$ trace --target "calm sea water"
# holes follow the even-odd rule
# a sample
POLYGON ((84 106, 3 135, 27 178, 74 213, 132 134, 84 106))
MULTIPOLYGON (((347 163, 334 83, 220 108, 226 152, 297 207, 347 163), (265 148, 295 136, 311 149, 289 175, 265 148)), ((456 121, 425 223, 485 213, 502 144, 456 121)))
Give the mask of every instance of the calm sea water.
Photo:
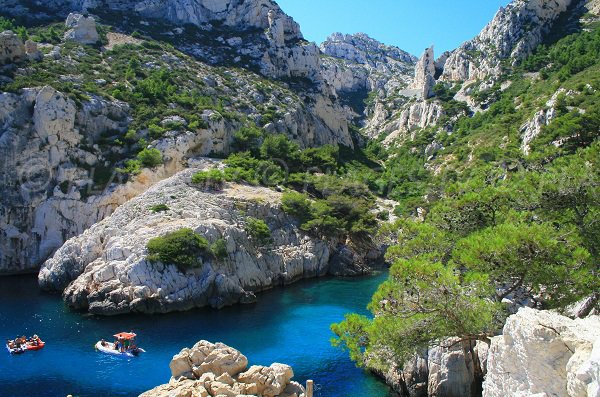
POLYGON ((164 315, 131 315, 106 318, 70 312, 58 296, 47 295, 38 291, 36 277, 16 277, 0 278, 0 339, 36 333, 48 344, 41 351, 12 356, 5 352, 0 354, 0 396, 63 397, 69 394, 80 397, 136 396, 140 393, 168 381, 170 376, 168 365, 173 355, 201 339, 223 342, 243 352, 252 364, 268 365, 274 362, 286 363, 294 368, 296 380, 302 383, 307 379, 314 379, 317 386, 315 395, 321 397, 387 397, 393 395, 385 385, 371 375, 355 367, 344 352, 330 346, 331 333, 328 325, 342 319, 345 313, 353 311, 365 312, 365 307, 376 288, 386 277, 385 272, 373 276, 355 279, 326 279, 307 281, 261 294, 257 304, 226 308, 220 311, 204 309, 164 315), (94 343, 102 338, 109 339, 114 332, 134 330, 139 336, 139 344, 148 352, 134 360, 108 356, 94 351, 94 343))

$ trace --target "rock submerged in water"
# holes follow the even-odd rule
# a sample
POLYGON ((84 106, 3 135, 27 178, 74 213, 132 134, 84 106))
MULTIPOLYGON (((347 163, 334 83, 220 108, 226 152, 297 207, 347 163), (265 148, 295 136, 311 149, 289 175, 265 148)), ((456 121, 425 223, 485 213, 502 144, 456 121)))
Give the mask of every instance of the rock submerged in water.
POLYGON ((233 184, 229 184, 221 192, 205 191, 191 183, 191 176, 198 170, 188 169, 156 184, 147 191, 118 208, 111 216, 96 224, 79 236, 69 240, 43 266, 39 275, 40 286, 47 290, 63 291, 64 300, 73 308, 106 315, 134 312, 153 313, 187 310, 195 307, 210 306, 216 308, 255 300, 255 293, 275 286, 289 284, 303 278, 322 276, 334 270, 337 275, 353 275, 370 271, 366 265, 356 262, 339 265, 331 253, 342 249, 334 242, 313 238, 301 231, 293 220, 280 209, 280 193, 267 188, 233 184), (183 271, 172 265, 147 260, 147 244, 149 240, 187 227, 205 237, 211 244, 218 240, 225 241, 226 253, 223 258, 208 257, 196 268, 183 271), (246 226, 248 218, 264 219, 271 231, 271 241, 265 245, 254 240, 246 226), (153 212, 151 208, 158 205, 167 205, 168 211, 153 212))
POLYGON ((155 388, 140 395, 140 397, 187 397, 234 396, 293 397, 304 397, 304 389, 299 383, 290 380, 293 376, 293 371, 291 367, 285 364, 273 363, 269 367, 254 365, 247 369, 248 360, 240 351, 221 343, 211 343, 202 339, 191 348, 185 348, 171 359, 170 367, 172 376, 169 383, 155 388))

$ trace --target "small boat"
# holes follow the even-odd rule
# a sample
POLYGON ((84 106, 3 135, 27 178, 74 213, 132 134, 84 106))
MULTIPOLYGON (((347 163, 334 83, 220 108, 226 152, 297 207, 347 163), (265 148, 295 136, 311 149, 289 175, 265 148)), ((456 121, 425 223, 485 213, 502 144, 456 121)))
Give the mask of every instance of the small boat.
POLYGON ((136 334, 132 333, 121 332, 121 333, 113 335, 118 343, 107 342, 103 340, 99 341, 95 344, 95 349, 103 353, 115 356, 132 358, 140 355, 138 354, 145 352, 145 350, 136 346, 135 342, 136 334))
POLYGON ((40 350, 45 347, 45 342, 44 342, 39 339, 38 338, 37 342, 27 342, 24 349, 34 351, 40 350))
POLYGON ((6 344, 6 347, 9 353, 12 354, 21 354, 28 350, 23 346, 10 348, 9 344, 6 344))
POLYGON ((10 354, 21 354, 27 351, 36 351, 41 349, 45 346, 45 342, 44 342, 35 334, 32 338, 28 339, 24 337, 15 339, 15 341, 8 340, 6 344, 6 348, 10 354))

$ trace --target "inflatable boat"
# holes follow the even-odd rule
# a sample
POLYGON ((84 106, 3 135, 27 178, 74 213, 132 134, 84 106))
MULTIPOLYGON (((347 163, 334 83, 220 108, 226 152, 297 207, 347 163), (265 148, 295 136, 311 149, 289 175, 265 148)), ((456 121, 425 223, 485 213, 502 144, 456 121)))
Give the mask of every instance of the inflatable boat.
POLYGON ((40 350, 45 347, 45 342, 42 341, 38 339, 37 343, 31 342, 27 342, 25 346, 25 349, 35 351, 40 350))
POLYGON ((6 348, 10 354, 21 354, 28 350, 24 347, 24 346, 12 348, 7 344, 6 343, 6 348))
POLYGON ((120 345, 115 347, 115 343, 107 342, 103 340, 99 341, 95 344, 95 349, 103 353, 115 356, 132 358, 133 357, 137 357, 141 353, 145 352, 145 350, 136 346, 135 341, 136 334, 132 333, 127 333, 123 332, 121 333, 113 335, 120 345), (123 344, 130 347, 125 349, 121 349, 123 344))

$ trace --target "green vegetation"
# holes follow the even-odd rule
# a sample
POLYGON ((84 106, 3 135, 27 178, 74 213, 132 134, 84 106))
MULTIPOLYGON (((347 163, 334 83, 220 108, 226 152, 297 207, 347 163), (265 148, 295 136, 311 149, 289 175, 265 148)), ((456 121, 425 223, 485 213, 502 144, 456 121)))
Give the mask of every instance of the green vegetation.
POLYGON ((150 261, 159 261, 165 264, 174 264, 182 271, 202 265, 201 257, 206 257, 209 253, 209 243, 204 237, 194 232, 190 229, 180 229, 180 230, 158 237, 152 239, 148 242, 147 247, 149 254, 147 258, 150 261))
POLYGON ((151 149, 146 148, 141 151, 137 156, 137 160, 145 167, 152 168, 162 164, 163 162, 162 153, 158 149, 154 148, 149 148, 151 149))
POLYGON ((223 188, 225 180, 225 174, 220 170, 216 169, 212 169, 208 171, 202 171, 195 173, 192 177, 192 183, 196 184, 201 185, 205 188, 213 190, 220 190, 223 188))
POLYGON ((249 235, 260 244, 265 244, 271 241, 271 231, 267 224, 263 220, 251 217, 246 218, 246 230, 249 235))
POLYGON ((151 211, 155 213, 164 212, 168 211, 170 208, 165 204, 157 204, 159 205, 152 206, 150 209, 151 211))
POLYGON ((227 258, 228 255, 227 246, 225 239, 221 238, 216 240, 212 245, 211 243, 210 249, 213 255, 218 259, 222 259, 227 258))
MULTIPOLYGON (((379 287, 369 306, 372 316, 348 315, 345 320, 332 326, 334 344, 347 350, 357 364, 384 370, 393 362, 401 364, 418 350, 453 336, 468 340, 485 340, 498 333, 508 314, 502 300, 517 290, 535 300, 543 308, 564 309, 567 305, 600 290, 600 225, 596 220, 600 215, 600 107, 600 77, 600 27, 594 26, 591 30, 566 37, 549 46, 543 46, 491 88, 473 95, 488 110, 473 115, 457 112, 442 120, 445 129, 429 128, 418 132, 414 139, 405 141, 400 148, 384 149, 372 143, 366 150, 371 158, 382 163, 382 170, 359 168, 349 170, 363 176, 372 191, 400 201, 396 212, 400 220, 381 229, 382 237, 391 237, 387 258, 392 264, 389 279, 379 287), (528 156, 521 149, 521 127, 554 96, 554 118, 531 143, 528 156), (434 140, 444 146, 431 159, 425 159, 425 146, 434 140), (425 220, 415 220, 418 207, 425 220)), ((284 199, 284 208, 291 214, 310 213, 311 204, 295 193, 284 199)), ((453 106, 453 87, 437 85, 435 90, 444 107, 453 106)))

